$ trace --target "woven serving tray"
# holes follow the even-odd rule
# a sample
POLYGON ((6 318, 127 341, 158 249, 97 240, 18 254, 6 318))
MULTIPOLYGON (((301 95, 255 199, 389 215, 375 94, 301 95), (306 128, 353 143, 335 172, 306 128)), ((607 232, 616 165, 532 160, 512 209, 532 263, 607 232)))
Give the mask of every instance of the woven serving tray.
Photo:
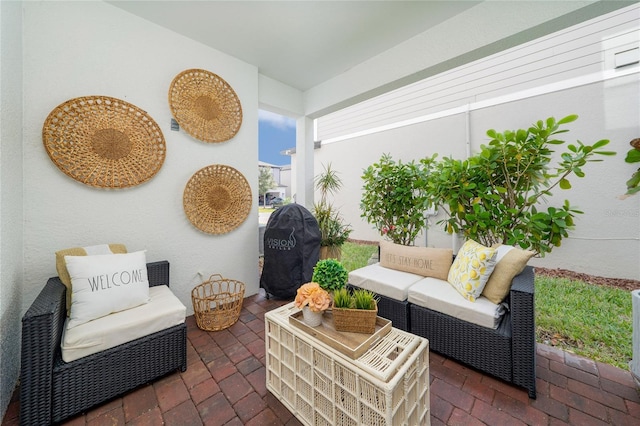
POLYGON ((174 118, 185 131, 195 138, 205 142, 213 143, 224 142, 234 137, 240 128, 242 121, 242 108, 238 97, 233 89, 224 79, 209 71, 201 69, 188 69, 177 75, 171 83, 169 91, 169 104, 174 118))
POLYGON ((290 315, 289 320, 290 324, 301 329, 312 336, 342 353, 354 359, 359 357, 371 347, 375 343, 391 331, 392 326, 391 321, 380 317, 376 317, 375 331, 371 334, 366 334, 350 332, 342 332, 335 329, 333 316, 331 311, 325 311, 321 325, 314 327, 307 326, 302 319, 302 310, 290 315))
POLYGON ((44 123, 42 133, 44 146, 50 158, 61 171, 76 180, 90 186, 102 188, 124 188, 134 186, 149 180, 158 172, 164 161, 166 153, 165 139, 159 126, 147 113, 134 105, 119 99, 105 96, 87 96, 72 99, 60 104, 49 114, 44 123))

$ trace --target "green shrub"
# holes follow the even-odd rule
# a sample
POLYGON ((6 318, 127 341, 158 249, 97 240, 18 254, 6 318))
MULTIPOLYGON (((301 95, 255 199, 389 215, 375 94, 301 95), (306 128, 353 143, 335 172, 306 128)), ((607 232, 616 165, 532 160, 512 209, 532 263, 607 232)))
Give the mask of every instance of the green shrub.
POLYGON ((439 208, 447 214, 449 218, 439 222, 450 233, 461 233, 466 237, 488 246, 498 243, 517 245, 541 255, 551 252, 554 246, 560 246, 562 240, 574 226, 574 216, 582 213, 566 200, 559 206, 552 206, 539 210, 541 200, 551 195, 556 186, 563 190, 572 188, 568 176, 585 177, 583 167, 589 162, 602 161, 593 157, 597 155, 615 155, 615 153, 600 150, 610 142, 602 139, 589 146, 579 142, 567 145, 557 165, 551 164, 555 154, 550 145, 563 145, 565 141, 555 139, 555 135, 568 132, 560 126, 577 120, 577 115, 570 115, 557 121, 552 117, 544 121, 540 120, 529 128, 499 133, 492 129, 486 132, 491 139, 488 145, 482 145, 480 152, 463 161, 447 157, 436 163, 430 157, 422 161, 431 168, 428 178, 428 193, 437 200, 439 208))
POLYGON ((320 287, 330 292, 332 292, 341 288, 345 287, 348 280, 348 272, 341 262, 335 259, 324 259, 319 261, 318 261, 314 268, 312 277, 312 281, 318 283, 320 287))
POLYGON ((389 154, 384 154, 378 162, 368 167, 364 172, 362 178, 364 182, 361 203, 362 217, 376 228, 380 234, 397 244, 411 245, 426 223, 425 211, 431 204, 431 199, 426 191, 426 180, 429 170, 429 164, 424 160, 419 163, 411 162, 405 163, 394 161, 389 154))

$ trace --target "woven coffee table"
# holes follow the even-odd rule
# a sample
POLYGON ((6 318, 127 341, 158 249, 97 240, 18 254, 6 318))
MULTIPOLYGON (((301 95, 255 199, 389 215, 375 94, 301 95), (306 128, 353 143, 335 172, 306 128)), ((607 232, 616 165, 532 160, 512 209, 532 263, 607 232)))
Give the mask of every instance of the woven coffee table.
POLYGON ((299 311, 290 303, 265 314, 266 376, 266 387, 305 425, 430 425, 430 415, 428 340, 394 328, 357 359, 352 359, 317 339, 303 330, 290 324, 289 316, 299 311))

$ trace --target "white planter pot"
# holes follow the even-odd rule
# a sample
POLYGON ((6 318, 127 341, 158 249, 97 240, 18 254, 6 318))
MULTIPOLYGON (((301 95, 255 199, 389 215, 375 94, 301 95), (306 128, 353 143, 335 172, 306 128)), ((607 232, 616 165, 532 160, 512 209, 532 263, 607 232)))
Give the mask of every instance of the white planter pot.
POLYGON ((319 326, 322 322, 324 312, 315 312, 311 310, 308 306, 302 308, 303 314, 303 322, 310 327, 314 327, 319 326))

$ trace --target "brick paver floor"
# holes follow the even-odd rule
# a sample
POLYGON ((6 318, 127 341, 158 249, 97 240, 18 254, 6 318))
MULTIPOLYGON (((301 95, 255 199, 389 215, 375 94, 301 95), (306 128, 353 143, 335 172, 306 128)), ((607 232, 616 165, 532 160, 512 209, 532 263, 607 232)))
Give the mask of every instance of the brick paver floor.
MULTIPOLYGON (((206 332, 198 329, 193 316, 188 317, 188 370, 183 373, 176 372, 68 420, 64 425, 229 425, 300 425, 299 421, 265 388, 264 313, 287 302, 264 298, 263 292, 244 300, 240 320, 229 329, 217 332, 206 332)), ((431 389, 431 425, 559 425, 640 425, 640 398, 630 372, 539 344, 537 350, 537 400, 529 399, 526 391, 476 371, 432 352, 430 356, 431 389)), ((4 417, 2 426, 18 425, 19 405, 17 392, 4 417)))

